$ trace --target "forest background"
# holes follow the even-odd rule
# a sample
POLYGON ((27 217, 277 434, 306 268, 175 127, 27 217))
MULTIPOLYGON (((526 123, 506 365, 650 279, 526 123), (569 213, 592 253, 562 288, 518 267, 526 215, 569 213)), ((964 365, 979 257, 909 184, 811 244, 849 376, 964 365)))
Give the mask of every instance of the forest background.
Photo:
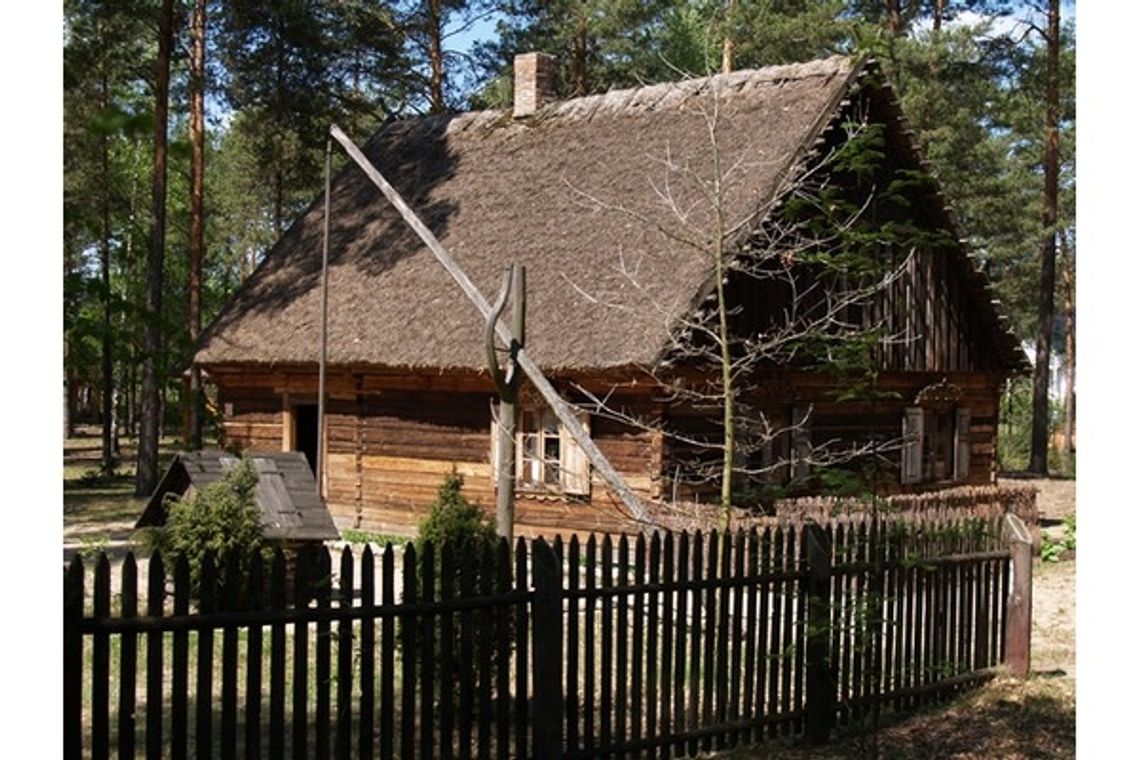
MULTIPOLYGON (((510 56, 517 50, 543 49, 558 55, 564 66, 562 96, 720 70, 728 39, 735 69, 849 52, 876 54, 894 79, 921 142, 1024 340, 1035 340, 1040 276, 1048 4, 953 0, 818 2, 525 2, 269 3, 257 16, 242 15, 239 4, 206 3, 205 76, 191 76, 191 15, 196 3, 68 0, 60 11, 39 9, 10 28, 31 33, 4 51, 11 110, 3 130, 14 169, 5 192, 14 238, 7 314, 10 378, 21 380, 7 395, 17 406, 7 448, 25 455, 11 460, 25 480, 55 465, 24 468, 37 452, 58 451, 59 431, 91 414, 102 423, 105 397, 122 435, 135 434, 140 426, 144 367, 153 364, 161 427, 181 433, 194 299, 204 325, 319 185, 319 156, 330 120, 361 140, 384 120, 417 113, 504 104, 510 56), (165 11, 170 26, 166 176, 160 296, 146 309, 155 227, 156 68, 165 11), (204 107, 202 243, 193 240, 191 103, 200 83, 204 107), (202 253, 196 300, 191 249, 202 253), (100 408, 80 409, 84 387, 100 408)), ((1119 56, 1131 47, 1129 9, 1094 8, 1082 3, 1082 154, 1111 176, 1129 175, 1136 156, 1122 141, 1126 115, 1086 116, 1099 100, 1122 108, 1119 56)), ((1105 399, 1099 384, 1110 357, 1126 355, 1104 326, 1126 323, 1128 256, 1108 268, 1082 266, 1078 297, 1096 283, 1095 299, 1072 297, 1090 305, 1076 333, 1082 343, 1082 421, 1094 420, 1105 399)), ((1059 205, 1053 239, 1059 256, 1055 303, 1063 306, 1076 269, 1075 124, 1075 7, 1062 2, 1059 205)), ((1129 218, 1126 186, 1085 184, 1079 204, 1087 251, 1127 251, 1120 222, 1129 218)), ((1083 483, 1112 460, 1112 431, 1084 423, 1083 483)), ((20 503, 61 503, 48 477, 18 491, 20 503)), ((1062 307, 1052 336, 1058 356, 1070 356, 1062 307)), ((29 516, 53 535, 58 528, 58 512, 44 507, 29 516)), ((1092 514, 1081 540, 1099 541, 1092 514)))

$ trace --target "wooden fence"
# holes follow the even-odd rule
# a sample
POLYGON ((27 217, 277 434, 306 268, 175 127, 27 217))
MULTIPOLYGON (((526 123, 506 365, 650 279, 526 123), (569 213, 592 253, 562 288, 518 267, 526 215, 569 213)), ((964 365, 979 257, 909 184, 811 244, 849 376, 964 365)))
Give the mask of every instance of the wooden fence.
POLYGON ((910 710, 987 676, 1010 648, 1019 654, 1028 640, 1027 575, 1011 568, 1011 551, 998 522, 884 521, 852 516, 821 526, 809 522, 732 534, 676 534, 516 544, 477 556, 410 547, 354 556, 347 548, 336 561, 326 550, 288 564, 280 553, 242 573, 237 556, 217 567, 208 560, 197 579, 183 561, 170 574, 158 556, 139 566, 128 554, 113 595, 110 562, 100 556, 91 575, 77 557, 64 572, 64 725, 66 757, 222 757, 503 758, 674 757, 790 736, 824 742, 837 724, 872 720, 884 709, 910 710))

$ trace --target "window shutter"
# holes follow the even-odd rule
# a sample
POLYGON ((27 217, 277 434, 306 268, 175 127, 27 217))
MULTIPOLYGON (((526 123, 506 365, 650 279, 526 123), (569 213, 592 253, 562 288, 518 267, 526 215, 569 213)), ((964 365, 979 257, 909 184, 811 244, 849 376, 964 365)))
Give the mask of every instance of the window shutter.
POLYGON ((793 428, 791 437, 792 441, 792 479, 799 479, 807 476, 809 471, 809 460, 811 448, 810 407, 793 407, 791 422, 793 428))
POLYGON ((923 470, 922 463, 922 450, 924 427, 924 413, 922 409, 917 407, 906 408, 903 419, 903 446, 902 450, 900 478, 903 484, 921 483, 923 470))
POLYGON ((957 408, 954 432, 955 439, 954 480, 959 481, 967 481, 969 476, 971 449, 970 434, 971 417, 969 409, 963 408, 957 408))
MULTIPOLYGON (((560 485, 564 494, 589 496, 591 483, 589 462, 580 446, 567 429, 560 422, 559 427, 561 460, 560 465, 560 485)), ((590 430, 588 413, 577 410, 576 415, 588 434, 590 430)))

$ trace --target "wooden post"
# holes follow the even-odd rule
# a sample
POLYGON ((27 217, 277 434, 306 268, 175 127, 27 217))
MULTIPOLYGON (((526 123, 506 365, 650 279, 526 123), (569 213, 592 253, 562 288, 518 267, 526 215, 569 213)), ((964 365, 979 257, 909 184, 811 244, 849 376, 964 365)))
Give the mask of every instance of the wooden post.
POLYGON ((805 700, 805 738, 809 744, 818 745, 828 741, 835 718, 835 697, 836 685, 835 674, 830 661, 829 645, 831 612, 830 608, 831 540, 824 528, 813 521, 807 521, 803 528, 803 548, 808 572, 807 589, 808 606, 807 612, 805 700))
POLYGON ((1013 514, 1006 514, 1005 523, 1009 536, 1012 578, 1007 601, 1006 625, 1004 630, 1006 658, 1012 675, 1021 679, 1029 678, 1030 668, 1031 616, 1032 602, 1032 541, 1030 533, 1021 519, 1013 514))
POLYGON ((64 758, 78 760, 82 754, 82 687, 83 665, 83 638, 80 629, 83 614, 84 594, 84 570, 82 561, 78 555, 72 559, 65 574, 63 604, 64 631, 63 636, 63 656, 64 758))
POLYGON ((485 346, 489 370, 500 396, 499 415, 495 445, 498 468, 496 475, 496 533, 513 544, 515 469, 515 437, 519 417, 518 394, 521 377, 516 361, 518 352, 525 340, 525 267, 513 264, 504 274, 503 286, 486 323, 485 346), (506 373, 499 367, 495 344, 495 329, 509 292, 512 303, 512 324, 515 337, 509 345, 510 362, 506 373))
POLYGON ((532 651, 539 655, 534 658, 533 713, 533 756, 558 760, 562 757, 563 694, 561 681, 562 651, 562 629, 560 568, 553 551, 541 537, 532 544, 532 574, 535 592, 533 604, 532 651))

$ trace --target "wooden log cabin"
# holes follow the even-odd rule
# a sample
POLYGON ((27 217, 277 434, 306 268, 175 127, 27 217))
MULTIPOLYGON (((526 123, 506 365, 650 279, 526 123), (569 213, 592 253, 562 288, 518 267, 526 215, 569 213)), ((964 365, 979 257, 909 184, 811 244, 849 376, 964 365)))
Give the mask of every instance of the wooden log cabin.
MULTIPOLYGON (((994 482, 999 393, 1005 379, 1026 364, 915 145, 891 90, 871 64, 837 58, 553 101, 550 57, 531 54, 516 60, 516 108, 408 119, 391 123, 366 142, 364 152, 411 205, 483 292, 493 296, 506 266, 516 262, 527 267, 527 351, 580 414, 597 446, 639 495, 652 502, 715 500, 716 484, 691 476, 690 442, 719 436, 718 415, 672 394, 677 378, 699 378, 710 369, 685 359, 683 326, 707 306, 715 276, 711 258, 667 226, 679 220, 693 230, 712 218, 700 190, 715 157, 734 174, 722 197, 725 217, 744 220, 732 241, 731 260, 740 261, 813 161, 845 144, 855 115, 879 130, 883 163, 875 182, 887 188, 892 178, 922 176, 895 213, 937 242, 892 255, 900 269, 863 310, 888 328, 873 354, 877 367, 875 400, 838 398, 836 376, 811 363, 770 361, 751 369, 742 399, 780 430, 756 454, 769 463, 762 480, 812 488, 811 459, 800 454, 823 442, 896 441, 877 450, 881 484, 893 492, 994 482), (709 97, 715 98, 715 139, 709 137, 709 97)), ((266 451, 301 450, 314 463, 324 434, 323 492, 337 526, 396 533, 414 532, 449 470, 463 474, 467 496, 493 513, 495 389, 485 365, 483 319, 359 169, 350 164, 334 175, 331 187, 326 424, 316 430, 323 198, 314 199, 202 336, 195 360, 219 391, 225 447, 266 451)), ((618 531, 634 529, 621 503, 593 473, 573 440, 524 386, 516 473, 518 533, 618 531)), ((724 282, 738 334, 780 315, 779 303, 729 273, 724 282)))

